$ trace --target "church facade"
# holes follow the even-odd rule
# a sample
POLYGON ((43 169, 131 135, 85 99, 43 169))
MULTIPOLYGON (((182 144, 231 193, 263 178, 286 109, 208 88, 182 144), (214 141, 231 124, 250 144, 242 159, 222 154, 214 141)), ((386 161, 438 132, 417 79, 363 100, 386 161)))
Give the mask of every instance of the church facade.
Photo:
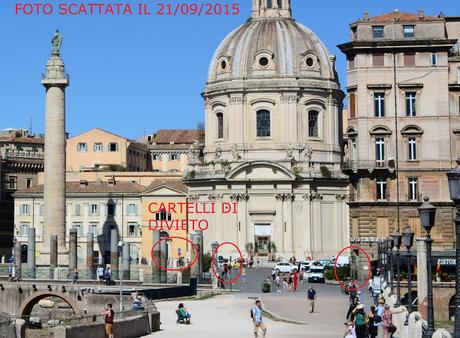
MULTIPOLYGON (((277 255, 287 258, 294 256, 299 259, 309 256, 316 258, 332 256, 349 244, 348 207, 346 202, 348 191, 348 179, 341 172, 341 113, 344 94, 340 89, 334 58, 315 34, 292 18, 290 0, 273 1, 253 0, 252 18, 228 35, 220 44, 211 60, 206 88, 203 94, 205 106, 205 144, 202 152, 190 151, 190 166, 183 179, 188 187, 188 202, 215 203, 217 212, 202 216, 209 221, 209 228, 203 233, 204 251, 211 251, 211 243, 233 242, 247 255, 250 244, 261 255, 276 251, 277 255), (237 212, 225 214, 218 211, 223 203, 237 203, 237 212)), ((230 245, 221 248, 228 254, 237 255, 236 249, 230 245)))

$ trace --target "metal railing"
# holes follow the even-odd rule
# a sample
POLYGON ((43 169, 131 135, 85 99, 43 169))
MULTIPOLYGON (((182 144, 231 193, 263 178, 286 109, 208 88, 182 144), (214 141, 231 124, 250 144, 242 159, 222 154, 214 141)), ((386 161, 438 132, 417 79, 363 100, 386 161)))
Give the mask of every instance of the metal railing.
POLYGON ((0 156, 6 159, 21 158, 44 159, 44 153, 42 152, 26 151, 8 150, 6 151, 2 151, 0 152, 0 156))
POLYGON ((346 170, 346 169, 353 170, 363 169, 367 170, 372 169, 394 169, 393 160, 387 161, 389 160, 347 160, 349 161, 342 162, 341 167, 346 170))

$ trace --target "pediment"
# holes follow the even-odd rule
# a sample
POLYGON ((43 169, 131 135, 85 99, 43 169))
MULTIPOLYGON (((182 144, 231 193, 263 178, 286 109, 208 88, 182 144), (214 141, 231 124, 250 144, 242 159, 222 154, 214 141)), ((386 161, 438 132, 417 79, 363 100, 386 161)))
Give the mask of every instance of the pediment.
POLYGON ((183 192, 175 189, 166 185, 162 185, 156 187, 149 190, 144 191, 141 195, 144 196, 183 196, 187 195, 183 192))
POLYGON ((274 181, 283 180, 290 181, 295 180, 295 175, 286 168, 278 164, 270 162, 264 161, 257 162, 248 162, 241 165, 235 168, 227 174, 227 180, 244 181, 265 181, 276 180, 274 181))

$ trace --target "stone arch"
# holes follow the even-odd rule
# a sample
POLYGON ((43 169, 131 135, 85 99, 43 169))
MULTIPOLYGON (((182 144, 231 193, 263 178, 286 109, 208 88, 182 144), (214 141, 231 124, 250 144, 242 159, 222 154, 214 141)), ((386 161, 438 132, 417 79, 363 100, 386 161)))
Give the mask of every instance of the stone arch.
POLYGON ((23 316, 29 316, 33 308, 39 301, 48 297, 56 297, 61 299, 68 303, 73 310, 74 314, 80 314, 80 309, 78 305, 75 300, 71 298, 68 294, 65 294, 61 292, 53 291, 40 291, 32 294, 23 301, 18 311, 18 315, 23 316))

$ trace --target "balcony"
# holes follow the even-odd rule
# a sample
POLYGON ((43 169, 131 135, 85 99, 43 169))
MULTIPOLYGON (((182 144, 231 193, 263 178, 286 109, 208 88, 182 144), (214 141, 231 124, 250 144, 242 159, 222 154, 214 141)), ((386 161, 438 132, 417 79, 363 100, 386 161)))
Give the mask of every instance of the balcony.
POLYGON ((393 172, 395 168, 395 161, 392 159, 388 160, 350 160, 342 163, 341 167, 343 171, 353 171, 351 172, 356 173, 359 171, 365 170, 371 173, 375 170, 387 170, 393 172))
POLYGON ((44 157, 44 153, 42 152, 22 151, 14 150, 3 150, 0 152, 0 156, 1 158, 10 159, 20 158, 35 159, 43 159, 44 157))

